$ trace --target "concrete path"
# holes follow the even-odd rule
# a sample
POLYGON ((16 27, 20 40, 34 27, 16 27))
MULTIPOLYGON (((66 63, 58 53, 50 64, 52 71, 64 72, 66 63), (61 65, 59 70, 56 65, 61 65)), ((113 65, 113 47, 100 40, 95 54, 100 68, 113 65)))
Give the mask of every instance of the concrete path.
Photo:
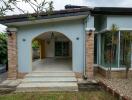
POLYGON ((0 76, 0 83, 7 79, 7 73, 5 72, 6 73, 1 73, 0 76))

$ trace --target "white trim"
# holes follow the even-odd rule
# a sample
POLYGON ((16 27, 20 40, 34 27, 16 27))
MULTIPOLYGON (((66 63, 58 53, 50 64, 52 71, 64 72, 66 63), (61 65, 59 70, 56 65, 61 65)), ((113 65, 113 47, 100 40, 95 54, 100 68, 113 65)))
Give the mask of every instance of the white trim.
POLYGON ((104 29, 100 31, 99 31, 95 33, 101 34, 99 33, 104 33, 108 31, 107 27, 106 29, 104 29))
POLYGON ((17 30, 17 28, 7 28, 6 30, 13 32, 16 32, 17 30))
POLYGON ((99 34, 98 41, 98 49, 99 47, 98 52, 98 64, 101 64, 101 34, 99 34))
POLYGON ((119 39, 118 44, 118 69, 120 66, 120 30, 118 33, 118 41, 119 39))
POLYGON ((132 67, 132 42, 131 44, 131 69, 132 67))
POLYGON ((97 67, 98 67, 98 64, 95 64, 92 66, 97 67))
POLYGON ((97 45, 97 51, 96 49, 97 53, 97 54, 96 58, 97 62, 96 64, 98 64, 98 46, 99 48, 98 42, 99 38, 98 40, 99 37, 98 36, 100 35, 96 34, 97 38, 96 37, 97 41, 96 43, 97 45))
MULTIPOLYGON (((119 31, 132 31, 132 28, 118 28, 119 31)), ((95 33, 99 33, 97 34, 102 33, 103 33, 108 31, 112 29, 108 28, 104 28, 106 29, 102 29, 102 30, 95 33)))
POLYGON ((87 32, 91 31, 89 30, 95 31, 95 28, 94 27, 88 28, 89 27, 85 28, 85 31, 87 32))
MULTIPOLYGON (((126 70, 126 68, 122 68, 120 67, 118 68, 111 68, 112 71, 122 71, 126 70)), ((109 69, 104 67, 105 66, 99 65, 98 66, 98 67, 103 69, 107 71, 109 69)), ((131 70, 132 70, 132 68, 128 69, 131 70)))
POLYGON ((132 28, 120 28, 117 30, 123 31, 127 31, 127 30, 131 31, 132 29, 132 28))

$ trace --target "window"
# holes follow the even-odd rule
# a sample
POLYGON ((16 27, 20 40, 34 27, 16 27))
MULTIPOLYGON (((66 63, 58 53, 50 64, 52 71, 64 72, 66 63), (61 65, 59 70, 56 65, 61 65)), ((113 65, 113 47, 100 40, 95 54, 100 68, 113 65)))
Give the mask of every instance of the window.
POLYGON ((94 37, 94 64, 97 64, 97 34, 95 34, 94 37))
MULTIPOLYGON (((111 37, 112 37, 109 32, 103 33, 99 35, 101 35, 100 46, 101 47, 100 51, 101 49, 100 54, 101 54, 99 58, 101 65, 105 67, 109 67, 111 66, 113 68, 119 68, 124 67, 129 64, 130 67, 132 64, 131 62, 132 58, 131 60, 132 54, 132 32, 128 31, 119 31, 121 32, 114 33, 113 37, 114 36, 113 40, 111 37), (124 39, 127 37, 127 40, 124 39)), ((96 49, 99 50, 99 48, 96 49)))
POLYGON ((112 40, 112 35, 108 32, 105 33, 102 33, 101 36, 101 65, 103 65, 105 67, 111 67, 109 66, 114 67, 118 67, 118 33, 114 33, 113 38, 112 40))
POLYGON ((56 41, 55 44, 55 56, 69 56, 69 42, 66 42, 62 41, 64 42, 60 41, 56 41))
POLYGON ((131 35, 131 33, 127 31, 122 31, 120 35, 120 45, 121 43, 120 48, 120 67, 125 67, 126 64, 129 64, 130 67, 131 61, 131 39, 129 38, 132 38, 131 35))

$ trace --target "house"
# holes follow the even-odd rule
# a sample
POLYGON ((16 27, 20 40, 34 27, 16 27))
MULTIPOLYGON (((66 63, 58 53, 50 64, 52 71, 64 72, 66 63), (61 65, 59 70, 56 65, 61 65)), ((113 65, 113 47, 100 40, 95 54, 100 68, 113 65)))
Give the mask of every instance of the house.
MULTIPOLYGON (((105 76, 108 69, 109 64, 106 60, 106 55, 109 51, 109 47, 106 40, 108 39, 107 34, 111 28, 113 24, 117 25, 118 29, 116 36, 117 42, 114 47, 113 55, 112 72, 112 77, 117 77, 122 76, 125 71, 123 60, 124 60, 124 56, 123 32, 128 32, 132 35, 132 8, 126 8, 104 7, 98 7, 92 8, 80 6, 75 6, 67 5, 64 10, 56 11, 51 12, 50 14, 46 13, 40 13, 38 17, 35 13, 30 15, 34 16, 31 18, 26 14, 14 15, 1 17, 0 22, 8 27, 7 31, 8 33, 8 79, 15 79, 24 77, 24 75, 33 71, 53 71, 51 72, 58 71, 71 71, 75 73, 76 77, 80 77, 84 76, 89 78, 93 78, 95 73, 100 73, 105 76), (40 54, 39 60, 33 60, 33 53, 32 44, 33 40, 39 41, 40 46, 39 50, 40 54)), ((131 68, 132 66, 132 48, 129 54, 129 59, 131 62, 131 68)), ((132 47, 131 45, 128 46, 132 47)))

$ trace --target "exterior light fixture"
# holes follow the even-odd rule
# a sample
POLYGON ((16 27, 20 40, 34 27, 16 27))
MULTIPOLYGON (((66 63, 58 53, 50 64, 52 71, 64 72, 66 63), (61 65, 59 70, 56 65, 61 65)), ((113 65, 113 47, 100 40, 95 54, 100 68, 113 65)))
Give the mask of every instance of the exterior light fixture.
POLYGON ((76 40, 79 40, 79 37, 77 37, 76 40))
POLYGON ((8 36, 12 36, 12 32, 8 30, 7 29, 7 34, 8 36))
POLYGON ((53 31, 51 34, 51 39, 54 39, 55 37, 53 31))
POLYGON ((49 33, 51 34, 50 38, 47 39, 47 44, 50 44, 51 40, 56 38, 55 37, 55 36, 53 32, 49 33))
POLYGON ((88 35, 91 36, 91 35, 93 31, 93 30, 90 29, 88 35))

